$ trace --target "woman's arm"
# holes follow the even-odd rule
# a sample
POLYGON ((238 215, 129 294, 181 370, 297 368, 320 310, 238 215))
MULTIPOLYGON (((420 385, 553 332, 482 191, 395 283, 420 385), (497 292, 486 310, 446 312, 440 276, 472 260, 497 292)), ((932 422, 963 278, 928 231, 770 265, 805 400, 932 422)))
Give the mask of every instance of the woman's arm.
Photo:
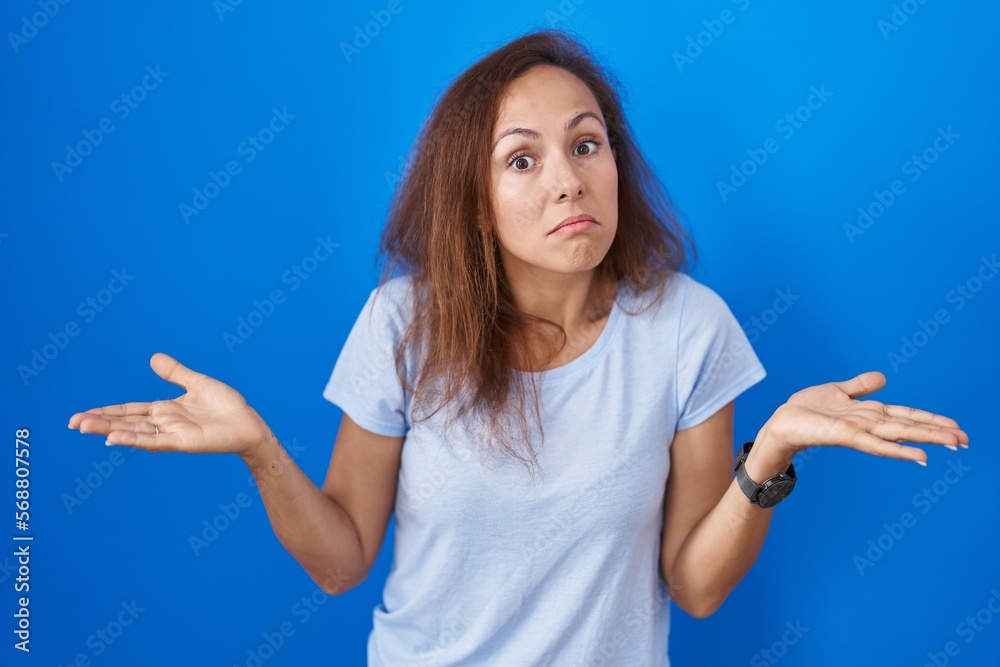
MULTIPOLYGON (((773 509, 764 509, 750 503, 735 481, 732 431, 734 410, 732 402, 704 422, 689 429, 677 431, 671 449, 671 468, 667 486, 661 552, 661 572, 671 595, 680 607, 695 617, 703 618, 715 612, 755 562, 768 530, 773 509)), ((881 389, 887 380, 883 374, 874 370, 848 380, 809 387, 793 394, 760 429, 744 465, 750 478, 759 482, 786 470, 796 452, 814 446, 838 445, 853 448, 866 453, 926 464, 926 455, 920 448, 905 446, 900 441, 940 444, 952 448, 968 446, 969 437, 951 418, 908 407, 854 399, 881 389)))
MULTIPOLYGON (((734 478, 733 433, 734 403, 730 402, 707 420, 691 428, 676 432, 671 448, 671 467, 667 485, 661 551, 661 573, 675 602, 687 613, 697 618, 704 618, 714 613, 755 562, 768 531, 774 508, 764 509, 750 503, 734 478)), ((768 455, 771 451, 756 442, 744 464, 751 479, 762 480, 786 470, 791 461, 768 455)))
POLYGON ((86 433, 106 435, 107 443, 158 452, 217 453, 238 453, 253 473, 273 529, 280 542, 326 592, 338 595, 363 581, 378 553, 392 511, 403 437, 395 438, 373 434, 343 415, 326 481, 320 490, 289 457, 262 418, 253 410, 236 390, 204 374, 193 371, 167 355, 158 352, 150 359, 151 368, 162 378, 185 389, 186 393, 175 399, 151 402, 135 402, 90 409, 70 416, 69 427, 86 433))
POLYGON ((333 595, 345 592, 365 579, 379 553, 393 509, 404 438, 379 435, 360 427, 345 412, 342 417, 326 479, 320 490, 287 455, 272 434, 256 449, 241 456, 255 477, 272 527, 280 542, 324 591, 333 595))

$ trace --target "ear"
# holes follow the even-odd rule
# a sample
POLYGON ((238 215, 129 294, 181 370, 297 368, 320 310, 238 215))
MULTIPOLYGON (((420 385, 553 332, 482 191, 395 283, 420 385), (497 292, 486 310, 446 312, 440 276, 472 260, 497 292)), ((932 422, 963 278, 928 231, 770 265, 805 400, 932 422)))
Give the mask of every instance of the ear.
POLYGON ((617 163, 617 152, 616 148, 612 148, 613 157, 617 163))

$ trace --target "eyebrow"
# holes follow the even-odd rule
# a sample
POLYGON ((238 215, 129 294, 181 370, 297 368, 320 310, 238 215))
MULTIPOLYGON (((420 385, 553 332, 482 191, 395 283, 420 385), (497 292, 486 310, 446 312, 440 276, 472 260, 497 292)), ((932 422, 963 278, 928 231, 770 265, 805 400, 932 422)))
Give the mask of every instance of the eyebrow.
MULTIPOLYGON (((506 136, 516 134, 535 139, 539 139, 540 135, 537 131, 526 128, 515 127, 504 131, 493 144, 494 151, 501 140, 506 136)), ((565 128, 567 132, 572 130, 586 118, 589 117, 596 119, 601 125, 601 127, 606 129, 603 120, 596 114, 590 111, 586 111, 577 115, 566 124, 565 128)))

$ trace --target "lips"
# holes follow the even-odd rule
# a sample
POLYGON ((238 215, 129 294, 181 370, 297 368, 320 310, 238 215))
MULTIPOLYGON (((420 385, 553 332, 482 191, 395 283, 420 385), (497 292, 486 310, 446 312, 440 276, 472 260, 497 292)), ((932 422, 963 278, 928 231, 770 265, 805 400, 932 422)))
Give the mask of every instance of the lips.
POLYGON ((583 214, 567 218, 560 222, 558 226, 549 232, 550 234, 568 225, 583 222, 589 222, 594 224, 598 224, 596 220, 590 215, 583 214))

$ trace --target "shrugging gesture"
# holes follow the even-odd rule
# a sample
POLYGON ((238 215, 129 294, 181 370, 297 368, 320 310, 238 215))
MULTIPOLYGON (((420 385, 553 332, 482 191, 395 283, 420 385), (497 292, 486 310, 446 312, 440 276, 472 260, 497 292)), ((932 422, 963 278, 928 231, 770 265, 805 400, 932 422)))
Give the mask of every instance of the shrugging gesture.
POLYGON ((156 353, 150 358, 150 366, 160 377, 187 390, 184 394, 174 399, 149 402, 133 402, 91 409, 71 415, 68 426, 81 432, 106 435, 108 445, 118 444, 152 451, 180 451, 192 453, 234 453, 242 455, 251 452, 269 437, 271 431, 261 417, 246 402, 241 394, 224 383, 190 369, 166 354, 156 353))
POLYGON ((881 372, 869 371, 842 382, 832 382, 806 388, 791 395, 787 402, 780 406, 760 430, 757 442, 764 442, 777 457, 790 461, 797 452, 812 446, 833 445, 848 447, 874 455, 909 460, 926 465, 926 455, 921 449, 900 444, 905 441, 944 445, 951 449, 968 446, 969 436, 950 418, 906 406, 888 405, 872 400, 855 400, 885 387, 886 378, 881 372))

